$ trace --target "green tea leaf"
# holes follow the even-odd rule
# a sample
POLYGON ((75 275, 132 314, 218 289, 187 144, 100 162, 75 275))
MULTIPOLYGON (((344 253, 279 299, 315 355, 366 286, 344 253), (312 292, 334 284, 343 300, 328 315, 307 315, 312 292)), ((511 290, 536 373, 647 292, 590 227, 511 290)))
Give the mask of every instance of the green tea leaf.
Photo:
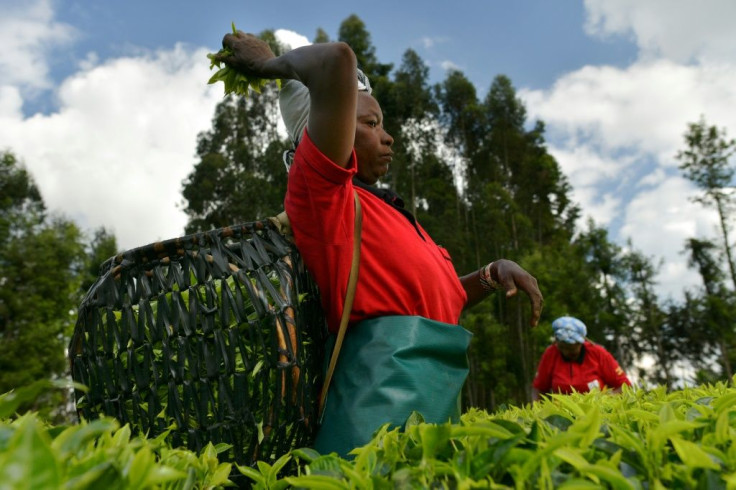
POLYGON ((662 424, 651 432, 652 435, 663 440, 668 438, 673 435, 696 429, 702 427, 703 423, 680 420, 671 420, 662 424))
POLYGON ((725 394, 717 399, 713 405, 714 408, 717 414, 721 415, 720 414, 733 408, 736 404, 736 391, 729 393, 725 394))
POLYGON ((160 485, 164 483, 173 482, 179 480, 183 480, 187 477, 187 473, 167 466, 155 465, 150 470, 146 480, 143 485, 146 487, 160 485))
POLYGON ((7 485, 7 488, 61 488, 61 470, 55 454, 50 447, 50 441, 36 415, 27 415, 21 418, 16 431, 9 443, 8 451, 0 457, 0 474, 3 480, 0 485, 7 485))
POLYGON ((136 453, 127 470, 127 475, 128 484, 132 488, 142 488, 144 483, 148 478, 149 472, 153 467, 155 462, 153 454, 148 447, 144 446, 136 453))
POLYGON ((416 411, 412 411, 406 421, 404 425, 404 430, 406 431, 411 427, 416 426, 425 422, 424 418, 420 413, 416 411))
POLYGON ((566 481, 562 484, 557 487, 558 489, 563 490, 579 490, 600 489, 601 487, 600 483, 595 483, 589 480, 579 479, 571 479, 566 481))
POLYGON ((579 470, 589 465, 589 462, 580 454, 580 450, 575 450, 571 448, 563 447, 564 448, 559 448, 554 451, 554 455, 558 457, 564 461, 570 464, 574 467, 579 470))
POLYGON ((246 476, 258 484, 263 485, 266 480, 264 476, 258 471, 253 468, 246 466, 236 465, 236 467, 240 473, 246 476))
POLYGON ((584 416, 585 414, 584 410, 568 395, 556 394, 548 394, 549 397, 557 402, 569 411, 576 416, 584 416))
POLYGON ((320 453, 315 450, 311 448, 300 448, 292 451, 291 453, 295 458, 299 458, 307 463, 310 463, 320 457, 320 453))
POLYGON ((275 477, 283 468, 289 461, 291 459, 291 455, 287 453, 279 458, 273 465, 271 472, 271 474, 275 477))
POLYGON ((611 487, 617 490, 636 490, 636 487, 617 471, 609 467, 598 464, 594 465, 590 465, 582 470, 584 472, 589 475, 592 475, 610 484, 611 487))
POLYGON ((257 466, 259 471, 267 478, 271 470, 272 466, 264 461, 257 461, 257 466))
POLYGON ((320 490, 346 490, 350 488, 348 484, 340 480, 336 480, 327 476, 319 475, 305 475, 307 476, 293 477, 286 478, 286 481, 291 485, 298 488, 302 488, 320 490))
MULTIPOLYGON (((102 418, 77 426, 69 427, 52 441, 52 447, 63 455, 69 453, 76 453, 94 440, 102 435, 117 429, 119 425, 117 421, 107 418, 102 418)), ((122 431, 121 428, 118 432, 122 431)))
POLYGON ((437 425, 429 424, 424 424, 419 426, 418 425, 418 430, 422 447, 422 460, 425 461, 434 458, 438 450, 442 448, 448 441, 451 433, 450 424, 444 424, 437 425))
POLYGON ((659 412, 660 423, 663 424, 674 421, 679 420, 675 413, 670 403, 666 403, 662 405, 662 406, 659 412))
POLYGON ((227 483, 231 483, 229 479, 229 474, 230 476, 232 466, 231 463, 221 463, 217 468, 213 475, 210 477, 208 482, 210 486, 217 487, 223 485, 227 483))
POLYGON ((494 438, 505 439, 513 437, 513 434, 505 428, 497 424, 490 422, 471 426, 456 426, 454 425, 450 427, 450 437, 455 438, 473 436, 496 437, 494 438))
POLYGON ((705 452, 697 444, 675 437, 669 438, 679 457, 687 466, 701 468, 720 469, 719 465, 714 462, 709 455, 705 452))

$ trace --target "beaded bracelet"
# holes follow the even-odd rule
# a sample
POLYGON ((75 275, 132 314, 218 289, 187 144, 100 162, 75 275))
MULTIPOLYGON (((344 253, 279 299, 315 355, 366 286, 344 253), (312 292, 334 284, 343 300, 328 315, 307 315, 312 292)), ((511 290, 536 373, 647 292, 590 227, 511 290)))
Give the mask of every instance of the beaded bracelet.
POLYGON ((500 283, 493 279, 491 273, 491 265, 494 263, 492 262, 487 265, 483 267, 479 270, 479 280, 481 285, 485 290, 490 291, 495 291, 500 287, 500 283))

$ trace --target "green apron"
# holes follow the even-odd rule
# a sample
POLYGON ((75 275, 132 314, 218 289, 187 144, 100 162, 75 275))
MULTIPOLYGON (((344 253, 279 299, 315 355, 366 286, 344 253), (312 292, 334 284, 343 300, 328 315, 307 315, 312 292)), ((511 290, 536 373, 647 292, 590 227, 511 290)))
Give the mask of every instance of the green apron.
POLYGON ((427 423, 443 423, 457 420, 460 414, 460 393, 468 373, 467 350, 472 334, 461 327, 416 316, 387 316, 363 321, 349 329, 344 339, 326 401, 322 424, 315 441, 314 448, 323 455, 334 451, 344 458, 350 450, 370 442, 374 431, 386 423, 401 427, 413 410, 419 412, 427 423))

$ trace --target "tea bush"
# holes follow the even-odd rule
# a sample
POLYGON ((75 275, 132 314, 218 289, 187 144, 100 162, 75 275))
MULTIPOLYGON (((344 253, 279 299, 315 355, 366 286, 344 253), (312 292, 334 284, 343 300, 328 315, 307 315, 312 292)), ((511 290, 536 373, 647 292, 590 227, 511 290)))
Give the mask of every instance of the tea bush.
POLYGON ((693 488, 714 489, 736 489, 736 390, 723 383, 668 392, 664 388, 628 390, 619 395, 598 392, 568 395, 553 395, 541 402, 523 407, 513 407, 495 414, 472 410, 464 414, 459 424, 432 425, 423 423, 417 414, 402 431, 384 426, 369 444, 352 452, 353 459, 349 461, 332 455, 322 456, 310 450, 291 451, 280 464, 293 457, 299 464, 299 475, 277 479, 276 468, 262 467, 258 470, 242 469, 255 483, 255 488, 282 488, 286 487, 347 489, 418 488, 497 489, 554 488, 575 489, 598 488, 629 489, 693 488))
POLYGON ((459 424, 427 424, 415 413, 403 428, 382 427, 368 445, 354 450, 349 459, 319 454, 308 448, 293 450, 272 464, 260 461, 252 468, 219 461, 218 454, 227 450, 227 445, 210 444, 198 454, 184 449, 168 447, 164 434, 152 439, 132 436, 128 427, 106 418, 66 427, 49 426, 34 413, 13 416, 20 400, 39 390, 38 386, 0 396, 0 489, 31 488, 216 488, 230 486, 240 477, 257 489, 309 488, 326 489, 450 488, 454 489, 599 488, 628 489, 694 488, 713 489, 736 489, 736 389, 722 382, 669 392, 663 389, 627 389, 619 395, 596 392, 586 394, 554 395, 532 405, 514 407, 492 414, 477 410, 466 411, 459 424))
POLYGON ((0 396, 0 489, 129 489, 150 488, 171 489, 216 488, 230 484, 231 463, 219 462, 217 454, 229 448, 225 445, 208 444, 199 454, 183 449, 169 447, 165 441, 167 432, 153 439, 132 436, 129 425, 120 426, 114 419, 104 418, 69 426, 50 426, 34 412, 15 417, 13 413, 19 405, 34 398, 43 391, 55 387, 46 380, 0 396))

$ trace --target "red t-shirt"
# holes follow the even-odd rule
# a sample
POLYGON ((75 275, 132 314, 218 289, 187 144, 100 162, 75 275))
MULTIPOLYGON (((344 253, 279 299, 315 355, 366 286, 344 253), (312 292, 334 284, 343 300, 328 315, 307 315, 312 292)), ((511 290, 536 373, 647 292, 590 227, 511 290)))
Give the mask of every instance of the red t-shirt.
POLYGON ((626 375, 612 355, 602 346, 585 341, 584 346, 585 351, 582 362, 572 361, 566 361, 555 344, 548 347, 542 355, 534 381, 533 386, 541 393, 557 392, 568 394, 574 390, 578 392, 587 392, 594 388, 602 389, 606 387, 613 389, 619 388, 624 384, 631 385, 626 375))
POLYGON ((414 315, 456 325, 467 298, 447 251, 434 243, 417 222, 417 228, 401 213, 370 192, 353 186, 352 178, 357 172, 355 152, 346 168, 342 168, 328 159, 311 141, 305 131, 296 152, 289 176, 285 205, 292 227, 296 244, 307 267, 318 284, 330 331, 337 331, 342 312, 352 258, 354 219, 355 215, 353 189, 359 194, 363 213, 360 268, 355 298, 350 318, 351 324, 373 317, 391 315, 414 315))

